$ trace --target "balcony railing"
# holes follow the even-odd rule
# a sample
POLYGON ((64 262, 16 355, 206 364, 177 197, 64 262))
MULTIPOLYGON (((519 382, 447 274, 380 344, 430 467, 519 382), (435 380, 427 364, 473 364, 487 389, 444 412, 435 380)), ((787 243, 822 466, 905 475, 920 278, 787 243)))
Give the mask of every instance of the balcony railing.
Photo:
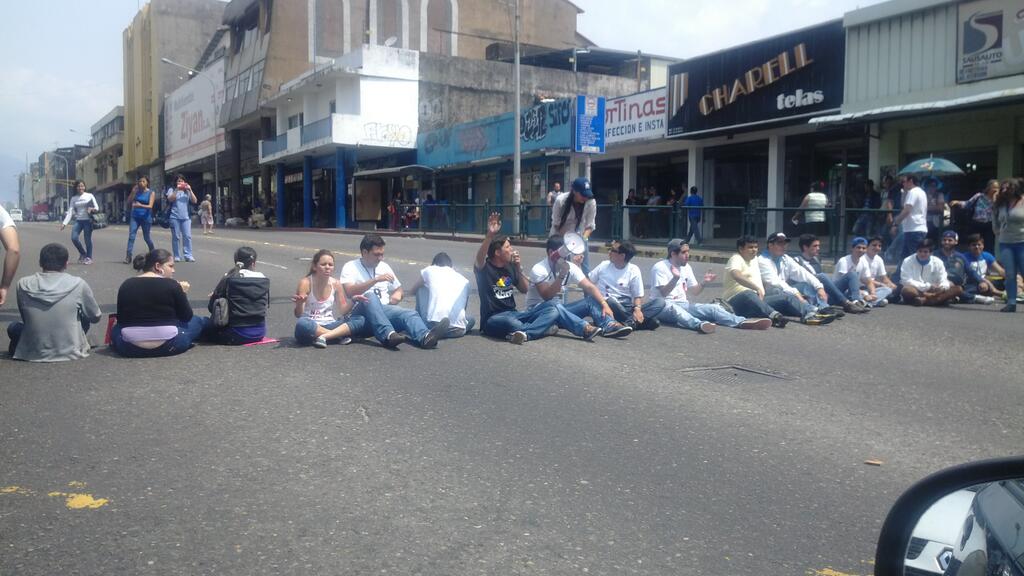
POLYGON ((262 156, 267 157, 281 152, 287 149, 288 145, 288 139, 287 134, 280 134, 276 139, 270 140, 263 140, 262 145, 262 156))
POLYGON ((326 118, 322 119, 301 127, 301 144, 305 145, 319 140, 331 138, 333 121, 331 115, 326 118))

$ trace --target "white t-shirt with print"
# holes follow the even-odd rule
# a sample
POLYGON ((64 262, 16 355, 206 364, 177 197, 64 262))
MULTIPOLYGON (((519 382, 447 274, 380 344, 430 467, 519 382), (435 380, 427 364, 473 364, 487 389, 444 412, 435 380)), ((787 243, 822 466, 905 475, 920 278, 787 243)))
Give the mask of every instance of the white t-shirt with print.
POLYGON ((7 211, 0 205, 0 229, 11 227, 15 227, 15 223, 7 211))
POLYGON ((641 270, 634 264, 628 263, 621 269, 616 268, 610 261, 606 260, 589 272, 589 278, 598 288, 601 293, 607 297, 612 297, 618 300, 630 300, 643 297, 644 291, 641 270))
POLYGON ((430 296, 426 306, 427 322, 436 322, 449 317, 450 327, 464 329, 466 325, 466 299, 464 298, 469 281, 452 267, 431 265, 421 270, 421 277, 424 285, 429 291, 430 296))
POLYGON ((863 255, 855 266, 851 255, 846 255, 839 260, 836 264, 833 278, 837 280, 841 277, 846 275, 852 270, 856 271, 860 280, 865 281, 871 278, 867 255, 863 255))
POLYGON ((903 232, 927 232, 927 208, 928 202, 926 193, 919 187, 916 186, 907 192, 904 201, 904 205, 911 205, 910 215, 901 222, 903 232))
POLYGON ((340 274, 340 281, 344 284, 353 284, 366 282, 381 274, 390 274, 396 278, 393 282, 380 281, 364 292, 366 296, 376 295, 383 305, 390 304, 390 293, 402 286, 390 266, 385 262, 380 262, 374 267, 367 268, 359 258, 345 263, 340 274))
MULTIPOLYGON (((548 257, 532 266, 528 279, 530 284, 526 298, 526 307, 528 309, 544 301, 539 293, 536 284, 549 282, 555 278, 555 271, 553 270, 551 261, 548 257)), ((560 298, 566 286, 570 284, 577 284, 586 277, 582 270, 575 263, 567 262, 569 267, 568 273, 559 291, 553 298, 560 298)))
MULTIPOLYGON (((687 264, 679 267, 680 277, 672 291, 664 297, 667 302, 684 304, 688 303, 687 290, 698 285, 695 275, 691 266, 687 264)), ((661 295, 660 287, 670 284, 673 278, 671 262, 667 259, 662 259, 651 268, 652 282, 649 298, 654 298, 661 295)))

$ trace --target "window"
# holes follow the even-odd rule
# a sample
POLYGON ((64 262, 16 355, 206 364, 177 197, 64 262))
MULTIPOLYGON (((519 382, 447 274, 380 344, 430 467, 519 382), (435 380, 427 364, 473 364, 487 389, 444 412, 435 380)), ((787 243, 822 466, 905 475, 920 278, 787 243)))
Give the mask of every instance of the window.
POLYGON ((298 113, 300 114, 293 115, 288 118, 288 128, 291 129, 299 127, 304 125, 304 113, 298 113))
POLYGON ((248 91, 250 87, 249 85, 251 76, 251 69, 250 69, 243 72, 239 77, 236 94, 236 96, 241 95, 248 91))
POLYGON ((252 87, 260 91, 262 85, 262 81, 265 61, 261 60, 255 64, 252 69, 252 74, 250 82, 252 87))
POLYGON ((226 83, 225 98, 227 100, 232 100, 235 96, 235 91, 237 80, 237 78, 232 78, 226 83))
POLYGON ((336 100, 331 100, 329 104, 329 110, 330 114, 335 114, 336 112, 336 100))

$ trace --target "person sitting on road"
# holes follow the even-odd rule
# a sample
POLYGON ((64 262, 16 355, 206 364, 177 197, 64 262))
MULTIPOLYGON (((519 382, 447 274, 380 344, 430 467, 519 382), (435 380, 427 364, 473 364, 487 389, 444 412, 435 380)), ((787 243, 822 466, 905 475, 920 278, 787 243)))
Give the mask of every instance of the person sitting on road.
POLYGON ((963 288, 963 293, 956 302, 967 303, 991 304, 995 301, 992 297, 978 294, 978 282, 974 272, 968 265, 966 256, 956 250, 958 243, 958 234, 952 230, 945 230, 942 235, 940 250, 934 254, 942 262, 946 271, 947 277, 952 284, 963 288))
POLYGON ((969 284, 978 294, 998 298, 1005 298, 1005 293, 996 285, 1001 281, 1005 284, 1005 270, 991 253, 985 250, 985 245, 982 236, 978 233, 969 235, 966 239, 968 246, 968 252, 964 254, 970 273, 969 284))
POLYGON ((558 311, 554 306, 543 304, 529 308, 521 312, 517 310, 514 295, 515 290, 525 294, 529 287, 528 279, 522 272, 520 254, 514 250, 508 237, 499 233, 501 229, 501 215, 493 212, 488 218, 487 230, 475 256, 474 269, 480 302, 480 313, 481 331, 488 336, 505 339, 514 344, 520 345, 529 340, 537 340, 557 332, 558 311))
POLYGON ((737 254, 731 256, 726 265, 723 298, 738 314, 747 317, 771 319, 772 325, 778 328, 784 328, 788 321, 783 314, 800 317, 802 322, 809 325, 820 325, 827 324, 834 320, 835 316, 818 316, 810 306, 798 299, 791 293, 780 291, 768 294, 762 281, 758 261, 758 240, 747 234, 737 239, 737 254))
POLYGON ((889 278, 884 259, 882 255, 884 243, 884 239, 877 234, 869 239, 865 257, 867 264, 868 277, 864 284, 866 294, 863 299, 868 307, 883 307, 892 301, 898 300, 898 286, 889 278))
POLYGON ((826 298, 822 298, 822 291, 811 284, 806 282, 794 285, 813 302, 820 306, 834 306, 839 308, 844 312, 857 314, 866 312, 866 307, 860 299, 860 280, 857 274, 852 271, 842 276, 837 276, 835 281, 827 274, 823 272, 819 256, 821 247, 821 243, 817 236, 810 234, 802 234, 799 239, 799 245, 801 253, 795 256, 794 260, 814 275, 821 284, 826 298))
POLYGON ((204 338, 214 342, 231 345, 242 345, 260 341, 266 336, 266 317, 270 301, 270 282, 264 274, 255 270, 257 255, 253 248, 245 246, 236 250, 234 254, 235 266, 224 275, 210 295, 208 306, 209 312, 214 313, 216 300, 223 299, 227 300, 227 325, 217 327, 211 318, 204 338))
POLYGON ((360 242, 360 258, 349 261, 342 268, 340 278, 348 296, 365 295, 367 300, 358 304, 352 314, 363 316, 379 341, 387 347, 393 348, 410 339, 425 349, 436 348, 439 338, 448 332, 449 322, 447 317, 441 319, 432 328, 428 328, 424 321, 416 311, 398 306, 404 295, 401 284, 390 266, 384 261, 385 241, 379 234, 367 234, 360 242))
MULTIPOLYGON (((856 292, 851 292, 850 296, 855 296, 851 303, 864 302, 862 307, 865 312, 873 306, 865 298, 874 293, 867 288, 869 284, 873 284, 870 271, 869 259, 866 257, 868 240, 860 235, 851 240, 849 253, 838 260, 835 265, 834 276, 836 283, 847 282, 852 291, 855 287, 856 292), (854 283, 853 278, 858 279, 854 283)), ((871 302, 877 302, 879 298, 875 295, 871 297, 871 302)))
POLYGON ((17 286, 17 303, 23 322, 13 322, 8 327, 7 332, 10 339, 9 351, 11 358, 36 362, 51 362, 73 360, 87 357, 90 347, 86 334, 91 324, 99 322, 102 314, 90 287, 83 279, 66 273, 69 256, 68 250, 60 244, 52 243, 44 246, 40 251, 39 264, 42 271, 20 279, 17 286))
POLYGON ((635 330, 656 330, 660 324, 657 318, 664 309, 666 304, 664 298, 653 293, 645 303, 642 274, 638 266, 630 262, 637 252, 630 241, 618 241, 613 243, 608 253, 609 258, 590 271, 589 278, 597 287, 606 300, 614 315, 615 320, 635 330))
POLYGON ((0 278, 0 307, 6 302, 7 294, 10 286, 13 282, 20 260, 20 248, 18 235, 14 221, 6 210, 0 205, 0 242, 3 246, 5 251, 2 278, 0 278))
POLYGON ((422 269, 409 291, 416 296, 416 310, 427 326, 432 328, 443 319, 448 318, 449 327, 446 333, 442 334, 440 338, 460 338, 471 330, 476 320, 466 315, 470 286, 468 279, 454 269, 450 256, 443 251, 434 256, 431 265, 422 269))
POLYGON ((949 280, 944 266, 941 260, 932 255, 933 244, 930 239, 924 238, 918 245, 916 253, 907 257, 901 265, 902 301, 915 306, 933 306, 945 304, 960 296, 963 292, 961 287, 953 285, 949 280))
POLYGON ((690 303, 689 296, 696 297, 703 291, 706 284, 715 280, 717 276, 709 271, 704 274, 703 281, 698 282, 692 268, 689 264, 690 247, 683 239, 672 239, 667 246, 668 253, 666 259, 661 260, 652 267, 651 295, 659 295, 665 299, 666 307, 656 318, 661 322, 707 334, 714 332, 717 325, 746 329, 766 330, 771 326, 771 320, 767 318, 748 319, 734 314, 717 304, 690 303))
POLYGON ((828 306, 824 285, 813 272, 797 263, 794 259, 786 254, 789 240, 782 232, 776 232, 767 238, 767 248, 757 259, 763 285, 768 295, 781 291, 792 296, 801 303, 801 308, 806 310, 801 316, 805 316, 807 310, 825 315, 840 317, 844 315, 843 308, 828 306))
POLYGON ((157 357, 177 355, 187 351, 200 336, 208 324, 208 319, 198 316, 194 316, 186 294, 190 287, 187 281, 174 281, 175 263, 171 253, 159 248, 133 258, 133 268, 141 273, 137 276, 126 280, 120 286, 117 297, 117 322, 111 333, 112 346, 117 353, 126 357, 157 357))
POLYGON ((615 321, 611 309, 597 288, 586 276, 573 259, 578 258, 582 261, 583 256, 582 251, 577 255, 568 252, 562 235, 552 235, 546 241, 547 257, 532 267, 529 277, 530 286, 527 293, 526 303, 527 308, 543 304, 553 305, 560 313, 556 324, 559 328, 568 330, 577 336, 589 340, 600 334, 611 336, 625 336, 633 330, 615 321), (565 286, 571 283, 576 284, 585 293, 586 297, 571 304, 562 305, 565 286), (582 317, 590 316, 595 324, 587 323, 582 317))
POLYGON ((360 295, 347 300, 341 281, 333 277, 335 266, 335 258, 330 250, 322 249, 314 254, 308 274, 301 279, 291 299, 294 303, 294 314, 297 319, 294 335, 296 342, 300 345, 309 345, 322 349, 332 342, 349 345, 353 336, 364 335, 366 320, 361 316, 348 316, 356 302, 366 299, 360 295))

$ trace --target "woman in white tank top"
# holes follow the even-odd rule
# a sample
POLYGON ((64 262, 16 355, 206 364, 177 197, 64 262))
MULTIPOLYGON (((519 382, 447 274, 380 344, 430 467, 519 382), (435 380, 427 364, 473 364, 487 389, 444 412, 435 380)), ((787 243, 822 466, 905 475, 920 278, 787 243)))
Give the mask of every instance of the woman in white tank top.
POLYGON ((354 305, 353 301, 348 300, 339 279, 333 277, 335 263, 333 254, 329 250, 323 249, 314 254, 309 274, 300 280, 296 292, 291 299, 295 303, 294 314, 298 320, 295 330, 295 339, 301 345, 312 345, 317 348, 325 348, 328 341, 340 341, 343 345, 351 342, 352 327, 347 320, 347 315, 354 305))

